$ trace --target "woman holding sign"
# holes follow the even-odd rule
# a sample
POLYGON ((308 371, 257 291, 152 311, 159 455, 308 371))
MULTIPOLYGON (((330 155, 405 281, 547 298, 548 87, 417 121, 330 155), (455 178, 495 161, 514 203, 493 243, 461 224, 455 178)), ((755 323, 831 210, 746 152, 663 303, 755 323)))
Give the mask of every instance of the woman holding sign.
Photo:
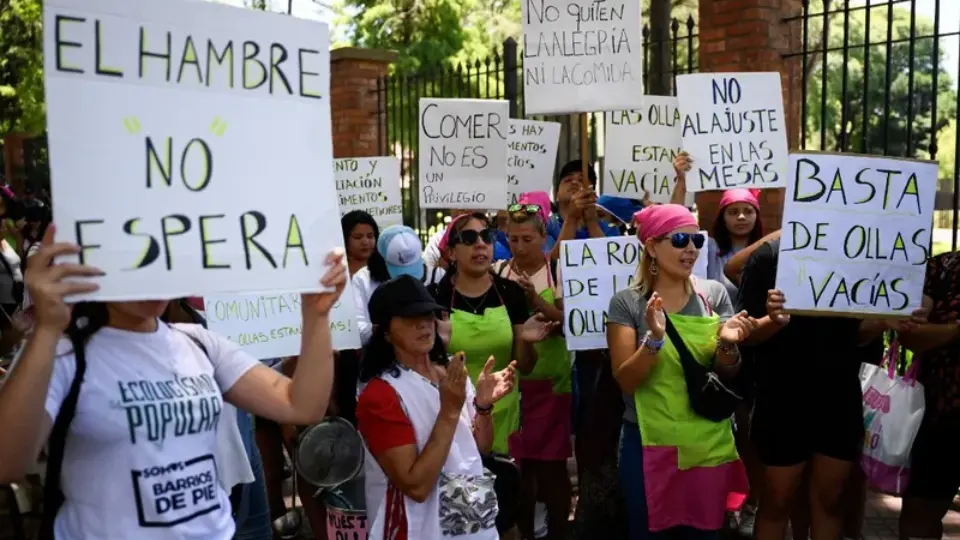
POLYGON ((74 279, 102 274, 90 266, 54 262, 58 256, 77 253, 79 246, 53 243, 52 227, 39 251, 30 259, 27 278, 36 316, 35 329, 0 392, 0 422, 8 432, 0 441, 0 483, 20 478, 46 442, 49 452, 43 537, 60 540, 204 538, 214 540, 231 540, 235 530, 229 496, 217 481, 217 431, 224 400, 244 410, 286 424, 311 424, 322 419, 332 387, 333 365, 329 314, 348 279, 342 252, 330 253, 325 260, 329 268, 319 283, 333 292, 303 295, 303 329, 300 359, 293 381, 268 368, 227 339, 195 325, 168 325, 159 321, 169 301, 66 303, 67 296, 98 290, 96 282, 74 279))
MULTIPOLYGON (((571 502, 571 487, 567 470, 567 460, 571 455, 572 372, 569 353, 563 335, 554 335, 534 345, 538 359, 531 372, 521 372, 520 388, 521 430, 509 439, 511 455, 520 462, 523 485, 518 525, 525 538, 534 538, 534 514, 537 500, 544 501, 548 518, 548 538, 566 538, 571 502)), ((527 201, 539 198, 525 193, 519 203, 509 207, 506 230, 513 257, 497 266, 496 274, 520 284, 533 311, 543 314, 559 325, 563 318, 561 292, 554 263, 544 251, 548 208, 527 201)), ((540 192, 539 200, 549 202, 548 194, 540 192)))
POLYGON ((607 334, 613 372, 625 395, 626 413, 623 423, 620 454, 621 481, 630 517, 630 539, 639 539, 679 533, 686 538, 717 538, 724 522, 728 493, 746 493, 746 482, 734 442, 731 418, 736 402, 722 410, 704 410, 698 387, 687 382, 696 370, 718 388, 716 381, 731 378, 741 365, 738 345, 750 334, 756 323, 744 313, 734 314, 725 286, 715 281, 691 279, 693 266, 706 241, 690 211, 681 205, 669 204, 648 207, 635 216, 644 250, 633 287, 616 294, 610 304, 607 334))

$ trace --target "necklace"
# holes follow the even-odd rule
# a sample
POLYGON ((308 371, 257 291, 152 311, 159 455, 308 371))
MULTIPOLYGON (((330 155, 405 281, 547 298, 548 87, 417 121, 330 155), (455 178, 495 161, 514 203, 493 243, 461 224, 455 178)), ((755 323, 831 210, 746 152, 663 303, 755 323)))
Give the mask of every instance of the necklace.
MULTIPOLYGON (((477 304, 473 304, 466 296, 459 292, 461 298, 464 302, 470 309, 473 314, 479 314, 479 308, 483 306, 486 298, 488 295, 490 290, 489 287, 485 293, 481 296, 477 302, 477 304)), ((493 286, 491 284, 491 289, 493 286)))

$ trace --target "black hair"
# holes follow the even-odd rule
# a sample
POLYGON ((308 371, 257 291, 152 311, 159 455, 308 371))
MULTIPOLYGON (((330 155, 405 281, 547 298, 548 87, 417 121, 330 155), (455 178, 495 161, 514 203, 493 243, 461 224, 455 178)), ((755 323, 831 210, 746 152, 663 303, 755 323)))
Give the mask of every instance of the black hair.
MULTIPOLYGON (((733 251, 732 238, 724 220, 725 208, 720 210, 714 222, 712 229, 712 237, 717 245, 718 255, 724 256, 733 251)), ((758 212, 755 224, 748 236, 747 245, 751 245, 762 239, 764 235, 763 226, 759 214, 758 212)))
MULTIPOLYGON (((583 169, 583 161, 579 159, 568 162, 561 168, 554 185, 555 193, 564 178, 574 174, 581 173, 583 169)), ((588 175, 588 179, 592 187, 596 188, 598 178, 595 170, 592 165, 588 165, 587 169, 588 175)))
MULTIPOLYGON (((364 350, 360 366, 359 381, 365 383, 385 373, 389 374, 395 377, 399 376, 400 370, 394 347, 386 338, 387 325, 375 327, 371 338, 364 350)), ((446 366, 449 360, 445 346, 440 336, 436 334, 433 348, 429 354, 430 361, 437 365, 446 366)))
POLYGON ((353 210, 341 216, 342 235, 346 244, 354 228, 359 225, 364 224, 370 226, 373 230, 375 239, 379 238, 380 231, 376 222, 370 214, 361 210, 353 210))
POLYGON ((5 210, 4 214, 0 216, 0 218, 6 219, 10 219, 14 221, 18 221, 24 218, 25 212, 24 204, 10 189, 5 187, 4 189, 0 189, 0 197, 4 201, 5 210))
POLYGON ((108 317, 107 304, 103 302, 80 302, 73 307, 70 323, 64 332, 75 346, 84 346, 94 334, 107 325, 108 321, 108 317))
MULTIPOLYGON (((487 228, 492 226, 490 218, 483 212, 476 211, 466 214, 450 224, 451 228, 447 246, 448 250, 453 247, 459 239, 459 235, 468 222, 475 219, 483 222, 487 228)), ((448 270, 442 279, 448 280, 454 276, 457 270, 455 261, 450 260, 448 270)))
POLYGON ((168 305, 164 313, 160 316, 160 320, 165 323, 178 322, 185 322, 189 324, 197 324, 206 328, 206 320, 199 312, 190 305, 186 298, 179 298, 181 299, 172 300, 168 305), (173 320, 179 313, 187 318, 187 321, 177 320, 173 320), (176 312, 179 307, 180 313, 176 312))

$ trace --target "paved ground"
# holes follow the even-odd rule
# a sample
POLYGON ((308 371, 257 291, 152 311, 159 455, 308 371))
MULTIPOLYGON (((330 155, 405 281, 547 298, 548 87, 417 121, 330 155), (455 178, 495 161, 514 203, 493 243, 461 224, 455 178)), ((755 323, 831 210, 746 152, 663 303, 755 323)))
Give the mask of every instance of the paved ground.
MULTIPOLYGON (((864 540, 898 540, 897 523, 902 501, 896 497, 881 494, 871 493, 867 500, 866 515, 863 532, 864 540)), ((945 538, 960 539, 960 514, 957 510, 960 506, 955 504, 954 510, 948 513, 944 521, 945 538)))

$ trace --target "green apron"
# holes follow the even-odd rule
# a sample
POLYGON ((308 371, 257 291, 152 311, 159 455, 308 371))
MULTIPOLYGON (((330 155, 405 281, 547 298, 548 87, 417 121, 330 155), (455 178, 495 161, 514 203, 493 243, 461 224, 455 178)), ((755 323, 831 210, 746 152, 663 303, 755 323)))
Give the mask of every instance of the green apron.
MULTIPOLYGON (((567 349, 565 339, 561 336, 554 336, 534 344, 538 360, 530 375, 522 375, 520 379, 533 380, 551 380, 553 384, 553 392, 566 394, 572 392, 572 367, 570 363, 570 354, 567 349)), ((552 288, 548 288, 540 292, 540 297, 547 303, 552 304, 556 301, 552 288)))
MULTIPOLYGON (((659 354, 659 360, 648 379, 634 394, 639 426, 644 446, 663 447, 676 447, 678 451, 678 468, 682 470, 698 467, 713 467, 739 459, 733 439, 732 421, 713 422, 696 415, 690 406, 683 369, 678 352, 668 337, 659 354)), ((669 314, 671 321, 686 345, 698 362, 706 366, 715 355, 719 318, 716 314, 709 316, 689 316, 669 314)))
MULTIPOLYGON (((464 352, 466 356, 466 365, 474 385, 486 362, 491 355, 495 357, 494 371, 499 371, 507 367, 513 361, 513 329, 505 304, 495 308, 489 308, 479 315, 460 310, 453 310, 450 316, 452 330, 448 350, 453 353, 464 352)), ((508 437, 519 429, 519 386, 515 385, 514 390, 495 404, 492 415, 494 423, 494 452, 508 454, 508 437)))

